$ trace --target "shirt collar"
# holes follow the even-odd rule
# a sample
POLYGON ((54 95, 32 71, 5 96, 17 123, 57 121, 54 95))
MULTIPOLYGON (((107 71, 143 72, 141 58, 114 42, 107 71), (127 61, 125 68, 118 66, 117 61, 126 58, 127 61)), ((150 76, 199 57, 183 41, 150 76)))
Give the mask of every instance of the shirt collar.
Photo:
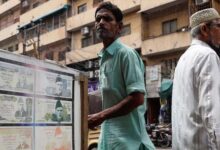
POLYGON ((208 44, 198 39, 193 39, 191 43, 191 45, 199 45, 197 44, 202 45, 208 47, 210 47, 208 44))
POLYGON ((103 55, 105 55, 107 53, 113 56, 115 52, 116 52, 118 48, 121 44, 119 39, 117 39, 105 49, 102 49, 98 54, 99 57, 103 57, 103 55))

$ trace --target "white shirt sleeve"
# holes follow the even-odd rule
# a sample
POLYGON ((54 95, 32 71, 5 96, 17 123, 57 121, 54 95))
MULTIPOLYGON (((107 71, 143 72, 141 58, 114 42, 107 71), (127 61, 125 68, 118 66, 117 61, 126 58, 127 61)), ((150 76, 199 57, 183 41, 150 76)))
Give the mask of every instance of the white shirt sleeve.
POLYGON ((220 147, 220 60, 219 58, 216 54, 212 53, 206 56, 200 60, 197 62, 199 62, 196 67, 196 72, 198 71, 197 85, 199 90, 198 89, 199 103, 199 112, 204 126, 207 130, 209 136, 209 140, 210 146, 214 149, 219 149, 220 147))

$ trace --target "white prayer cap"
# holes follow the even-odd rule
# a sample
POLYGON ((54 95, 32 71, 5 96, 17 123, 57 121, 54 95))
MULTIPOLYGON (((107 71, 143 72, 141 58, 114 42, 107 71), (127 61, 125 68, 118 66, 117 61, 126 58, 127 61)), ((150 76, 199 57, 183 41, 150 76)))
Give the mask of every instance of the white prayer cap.
POLYGON ((211 21, 212 20, 220 18, 220 16, 218 12, 213 8, 207 8, 209 9, 204 9, 197 12, 193 14, 190 18, 190 27, 193 28, 197 26, 202 23, 211 21))

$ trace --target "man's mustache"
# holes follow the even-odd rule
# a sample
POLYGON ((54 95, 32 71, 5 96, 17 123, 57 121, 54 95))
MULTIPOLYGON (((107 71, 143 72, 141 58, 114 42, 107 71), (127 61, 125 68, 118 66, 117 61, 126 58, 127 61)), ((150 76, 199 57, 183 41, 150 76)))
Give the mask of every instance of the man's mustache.
POLYGON ((103 30, 106 31, 104 30, 108 30, 103 27, 100 27, 96 29, 98 31, 103 30))

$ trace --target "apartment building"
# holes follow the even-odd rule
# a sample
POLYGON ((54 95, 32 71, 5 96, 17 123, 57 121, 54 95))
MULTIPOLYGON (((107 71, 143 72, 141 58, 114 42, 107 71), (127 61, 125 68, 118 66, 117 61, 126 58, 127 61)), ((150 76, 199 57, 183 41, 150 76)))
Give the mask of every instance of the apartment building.
POLYGON ((148 97, 149 113, 149 122, 157 122, 160 105, 159 96, 160 86, 163 81, 172 80, 174 72, 174 70, 179 58, 188 47, 189 47, 191 40, 189 28, 189 17, 194 13, 199 10, 212 7, 216 8, 219 11, 220 2, 216 0, 156 0, 158 1, 150 0, 146 1, 142 0, 141 3, 142 25, 142 41, 141 50, 143 58, 146 62, 147 69, 146 78, 148 97))
POLYGON ((20 1, 18 0, 0 0, 0 48, 5 49, 12 52, 17 51, 18 51, 18 45, 19 43, 17 39, 18 32, 17 27, 19 25, 20 9, 20 1))
MULTIPOLYGON (((0 0, 0 48, 6 50, 39 58, 40 59, 47 59, 54 60, 74 68, 88 72, 91 84, 96 88, 99 67, 97 54, 102 47, 102 44, 96 36, 94 28, 95 19, 94 17, 95 9, 99 3, 106 0, 0 0)), ((181 55, 189 45, 191 40, 189 32, 189 16, 193 13, 203 8, 213 7, 220 11, 220 0, 108 0, 117 5, 122 9, 124 16, 124 24, 121 36, 121 41, 137 50, 141 54, 146 66, 146 80, 149 104, 155 107, 149 107, 149 114, 156 114, 153 118, 157 118, 158 112, 160 106, 158 93, 162 80, 172 79, 173 73, 178 60, 181 55)), ((154 119, 150 120, 154 123, 154 119)))

